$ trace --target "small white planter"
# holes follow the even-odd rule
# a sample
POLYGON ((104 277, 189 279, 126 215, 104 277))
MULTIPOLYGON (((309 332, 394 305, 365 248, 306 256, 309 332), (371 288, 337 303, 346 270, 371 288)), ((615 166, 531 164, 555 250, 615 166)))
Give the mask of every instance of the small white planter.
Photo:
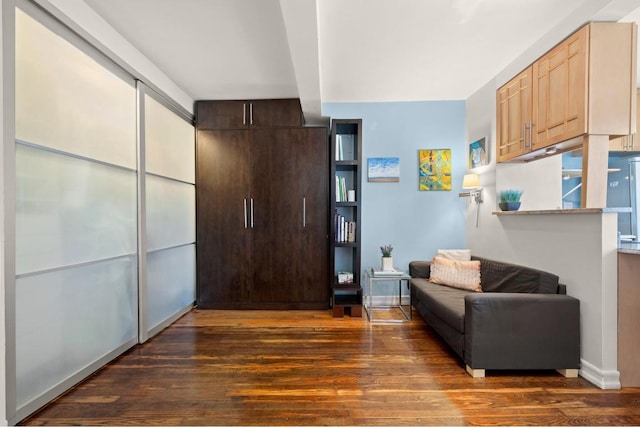
POLYGON ((391 257, 382 257, 382 270, 385 271, 392 271, 393 269, 393 258, 391 257))

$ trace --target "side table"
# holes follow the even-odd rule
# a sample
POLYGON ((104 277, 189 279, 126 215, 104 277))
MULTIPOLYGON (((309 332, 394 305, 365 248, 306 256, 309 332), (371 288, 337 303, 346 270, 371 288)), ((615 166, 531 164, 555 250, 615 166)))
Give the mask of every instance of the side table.
POLYGON ((404 272, 390 273, 382 272, 378 272, 372 268, 365 269, 365 278, 368 285, 368 294, 364 299, 365 302, 364 307, 370 322, 374 322, 395 323, 411 321, 412 316, 410 280, 411 276, 404 272), (393 305, 373 305, 373 291, 375 282, 395 282, 398 284, 397 288, 398 292, 397 299, 397 304, 393 305), (374 319, 374 311, 382 309, 392 309, 398 308, 404 317, 400 319, 374 319), (402 282, 406 282, 409 291, 408 296, 409 300, 407 310, 402 303, 402 282))

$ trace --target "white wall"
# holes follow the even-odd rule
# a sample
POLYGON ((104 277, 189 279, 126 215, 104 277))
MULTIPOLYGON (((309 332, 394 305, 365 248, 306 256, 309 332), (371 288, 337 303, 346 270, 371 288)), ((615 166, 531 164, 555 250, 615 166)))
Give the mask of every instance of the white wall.
POLYGON ((495 164, 495 85, 492 81, 467 100, 468 141, 485 134, 491 135, 491 164, 478 172, 485 193, 477 228, 475 206, 470 202, 467 212, 467 245, 476 255, 538 268, 558 275, 561 282, 567 285, 568 294, 579 299, 581 304, 581 375, 601 388, 620 388, 617 368, 617 239, 617 215, 613 213, 500 216, 493 214, 497 209, 497 190, 515 187, 524 189, 521 210, 557 209, 560 205, 562 192, 561 155, 527 163, 495 164))
POLYGON ((476 255, 525 265, 557 274, 568 287, 568 294, 581 300, 581 340, 582 376, 602 388, 620 388, 619 375, 617 371, 617 305, 613 299, 617 296, 616 248, 617 224, 616 214, 534 215, 520 216, 498 216, 493 214, 497 209, 496 193, 501 189, 516 187, 524 189, 521 210, 557 209, 560 205, 562 188, 560 155, 524 164, 495 164, 495 83, 491 82, 467 100, 468 140, 476 138, 476 134, 491 128, 492 163, 482 171, 478 170, 485 195, 477 228, 474 205, 470 204, 467 211, 467 245, 476 255))
POLYGON ((468 99, 466 103, 467 131, 467 141, 473 141, 485 136, 489 147, 489 165, 474 170, 479 176, 483 192, 484 201, 480 206, 480 215, 476 229, 476 204, 470 201, 467 206, 467 242, 470 247, 476 240, 481 241, 494 234, 492 227, 494 217, 491 213, 498 210, 497 194, 501 190, 512 188, 518 188, 523 190, 521 210, 557 209, 561 207, 562 191, 561 171, 562 167, 562 161, 561 156, 553 156, 548 158, 527 163, 506 163, 497 164, 495 120, 496 112, 496 83, 493 81, 487 84, 468 99), (473 232, 469 234, 469 227, 474 228, 473 232), (487 227, 479 227, 482 223, 487 227))
POLYGON ((619 375, 617 368, 617 250, 616 243, 617 217, 616 213, 556 214, 516 216, 497 216, 481 225, 482 233, 475 233, 468 228, 469 247, 475 255, 524 265, 554 273, 560 277, 560 282, 566 284, 568 294, 580 300, 581 320, 581 366, 580 375, 602 388, 620 388, 619 375))
POLYGON ((477 228, 475 205, 470 203, 467 210, 467 245, 476 255, 530 266, 557 274, 561 282, 567 285, 569 294, 579 299, 581 304, 581 375, 601 388, 620 388, 617 366, 617 218, 615 213, 556 215, 496 216, 492 213, 497 210, 496 194, 499 190, 516 187, 524 190, 521 210, 557 209, 561 207, 562 191, 561 171, 562 163, 560 155, 528 163, 496 164, 495 152, 496 104, 496 89, 587 20, 605 16, 609 19, 619 18, 630 11, 627 3, 614 12, 602 10, 609 2, 593 1, 588 3, 580 15, 571 16, 467 100, 467 142, 488 135, 491 154, 491 164, 477 170, 485 193, 477 228))

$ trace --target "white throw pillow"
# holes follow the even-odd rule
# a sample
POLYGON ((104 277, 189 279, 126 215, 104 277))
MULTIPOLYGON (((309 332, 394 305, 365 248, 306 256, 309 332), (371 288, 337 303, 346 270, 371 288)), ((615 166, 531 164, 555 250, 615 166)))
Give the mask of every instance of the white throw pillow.
POLYGON ((433 283, 469 290, 477 292, 482 292, 480 273, 480 261, 460 261, 447 259, 439 256, 433 258, 430 267, 430 274, 429 281, 433 283))
POLYGON ((470 249, 439 249, 437 255, 444 258, 452 260, 465 261, 470 261, 471 255, 470 249))

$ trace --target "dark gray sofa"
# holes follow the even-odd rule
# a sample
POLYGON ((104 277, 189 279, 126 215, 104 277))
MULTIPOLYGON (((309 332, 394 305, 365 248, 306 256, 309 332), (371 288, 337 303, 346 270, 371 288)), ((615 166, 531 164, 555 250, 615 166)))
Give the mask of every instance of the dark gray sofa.
POLYGON ((471 258, 480 261, 481 293, 430 283, 430 261, 412 261, 409 265, 412 305, 429 325, 433 328, 465 363, 470 375, 482 378, 487 370, 555 369, 565 376, 578 376, 580 355, 579 300, 566 295, 566 287, 558 282, 558 275, 522 266, 476 257, 471 258))

